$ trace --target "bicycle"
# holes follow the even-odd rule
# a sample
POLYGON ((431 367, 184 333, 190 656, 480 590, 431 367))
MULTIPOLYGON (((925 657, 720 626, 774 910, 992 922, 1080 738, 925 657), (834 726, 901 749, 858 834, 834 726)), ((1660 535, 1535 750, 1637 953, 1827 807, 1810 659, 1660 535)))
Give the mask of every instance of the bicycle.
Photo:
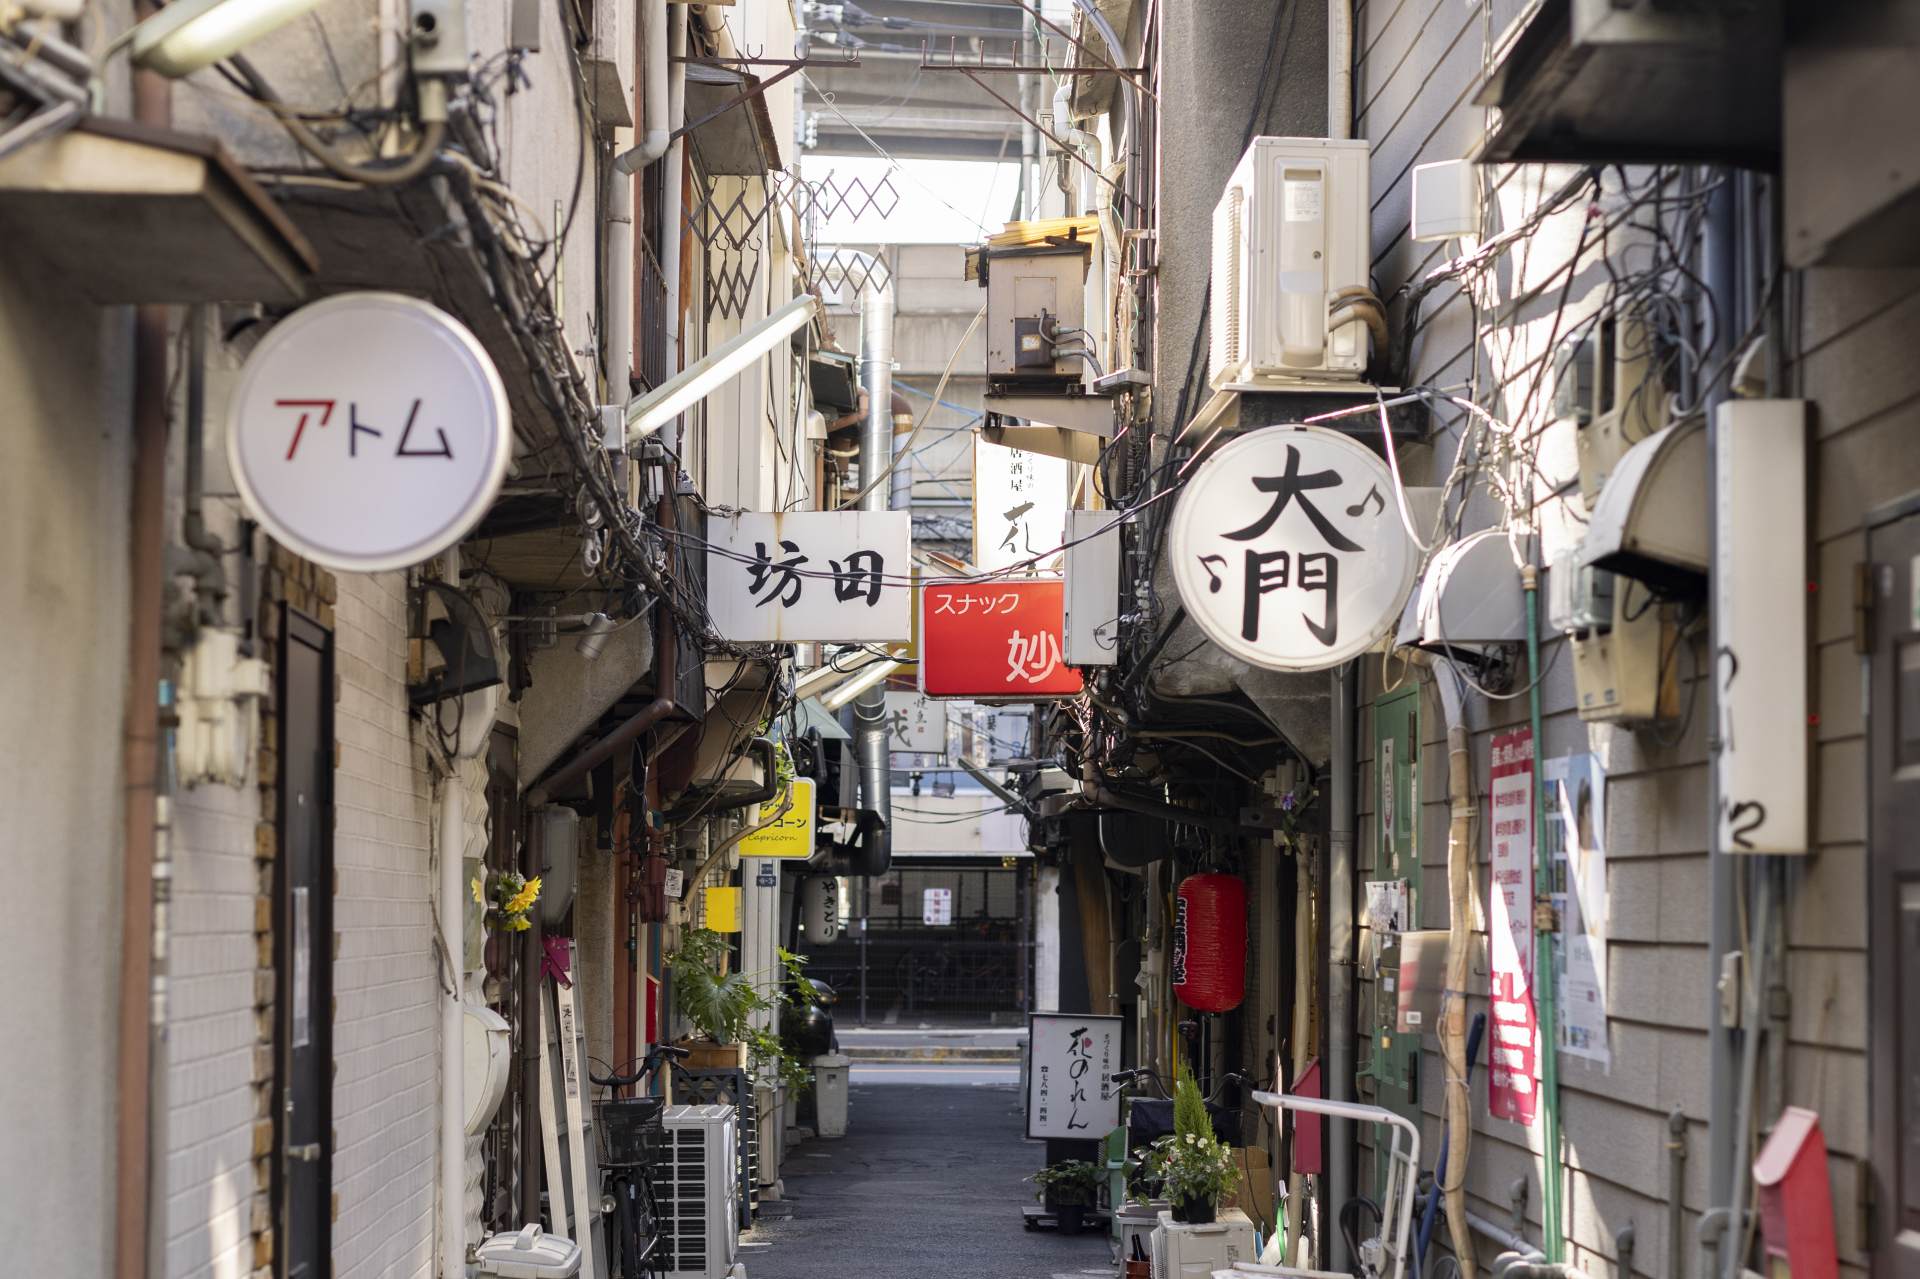
MULTIPOLYGON (((658 1279, 662 1272, 655 1259, 659 1244, 659 1212, 651 1173, 664 1148, 665 1134, 663 1119, 665 1099, 651 1096, 625 1097, 610 1096, 594 1102, 596 1123, 603 1142, 600 1157, 604 1214, 609 1220, 607 1271, 608 1279, 658 1279)), ((592 1084, 617 1091, 638 1085, 653 1075, 664 1061, 685 1059, 690 1053, 684 1048, 663 1044, 654 1046, 631 1074, 611 1072, 601 1076, 588 1071, 592 1084)))

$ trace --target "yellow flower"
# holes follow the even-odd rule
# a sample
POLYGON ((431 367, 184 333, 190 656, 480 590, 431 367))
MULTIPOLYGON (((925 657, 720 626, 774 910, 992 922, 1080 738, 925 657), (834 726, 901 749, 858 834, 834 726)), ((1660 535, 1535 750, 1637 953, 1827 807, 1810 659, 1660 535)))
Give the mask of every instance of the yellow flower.
POLYGON ((521 914, 530 908, 538 899, 542 885, 540 877, 534 877, 526 882, 525 886, 514 896, 505 903, 503 910, 509 914, 521 914))
POLYGON ((471 881, 472 894, 476 903, 486 907, 483 882, 480 878, 476 878, 471 881))
POLYGON ((530 920, 524 915, 516 915, 505 926, 508 931, 526 931, 530 929, 530 920))

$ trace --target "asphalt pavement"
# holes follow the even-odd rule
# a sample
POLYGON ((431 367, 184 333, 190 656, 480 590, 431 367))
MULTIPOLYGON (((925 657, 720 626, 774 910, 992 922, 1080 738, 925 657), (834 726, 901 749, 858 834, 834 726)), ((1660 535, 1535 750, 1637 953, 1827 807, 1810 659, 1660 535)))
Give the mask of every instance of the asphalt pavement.
POLYGON ((741 1256, 749 1279, 1076 1279, 1110 1278, 1109 1249, 1102 1230, 1071 1236, 1023 1229, 1022 1208, 1035 1202, 1028 1176, 1043 1163, 1043 1144, 1025 1140, 1016 1068, 990 1064, 859 1063, 853 1068, 848 1136, 839 1140, 809 1139, 791 1152, 782 1171, 791 1217, 762 1213, 741 1256))

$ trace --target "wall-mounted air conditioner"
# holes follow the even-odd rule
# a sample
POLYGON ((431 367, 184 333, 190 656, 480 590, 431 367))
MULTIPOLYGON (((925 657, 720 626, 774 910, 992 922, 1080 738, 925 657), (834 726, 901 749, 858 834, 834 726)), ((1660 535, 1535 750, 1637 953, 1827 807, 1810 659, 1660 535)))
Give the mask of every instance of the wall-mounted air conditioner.
POLYGON ((682 1279, 721 1279, 729 1274, 737 1257, 739 1233, 739 1188, 736 1111, 730 1105, 671 1106, 665 1110, 666 1150, 654 1180, 659 1203, 661 1246, 658 1253, 665 1275, 682 1279))
POLYGON ((1211 379, 1214 386, 1262 382, 1349 380, 1360 378, 1368 361, 1368 334, 1363 315, 1341 304, 1369 294, 1369 143, 1358 140, 1256 137, 1231 177, 1214 213, 1212 286, 1210 299, 1211 379))

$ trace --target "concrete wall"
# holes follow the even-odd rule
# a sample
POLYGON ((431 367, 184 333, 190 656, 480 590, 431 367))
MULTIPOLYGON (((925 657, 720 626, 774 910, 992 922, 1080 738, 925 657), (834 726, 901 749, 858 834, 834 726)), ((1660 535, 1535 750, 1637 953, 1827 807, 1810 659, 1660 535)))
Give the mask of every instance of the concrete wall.
MULTIPOLYGON (((1218 0, 1214 3, 1164 6, 1161 18, 1158 223, 1164 231, 1159 241, 1155 323, 1156 427, 1163 432, 1173 427, 1183 379, 1205 316, 1203 303, 1211 270, 1210 229, 1213 209, 1243 150, 1249 116, 1254 116, 1254 135, 1324 136, 1326 131, 1325 6, 1310 4, 1277 5, 1268 0, 1218 0), (1277 64, 1271 96, 1256 110, 1257 91, 1269 53, 1277 64), (1279 39, 1269 42, 1279 13, 1279 39)), ((1204 401, 1207 353, 1203 343, 1193 363, 1200 399, 1188 401, 1188 415, 1204 401)))
POLYGON ((89 307, 22 253, 10 253, 0 276, 0 645, 10 672, 0 683, 0 855, 11 905, 0 935, 0 957, 15 976, 0 996, 0 1015, 9 1029, 0 1056, 9 1102, 0 1112, 0 1235, 61 1240, 61 1271, 76 1276, 104 1275, 112 1264, 114 1211, 116 1014, 121 892, 121 745, 127 662, 131 311, 89 307))

